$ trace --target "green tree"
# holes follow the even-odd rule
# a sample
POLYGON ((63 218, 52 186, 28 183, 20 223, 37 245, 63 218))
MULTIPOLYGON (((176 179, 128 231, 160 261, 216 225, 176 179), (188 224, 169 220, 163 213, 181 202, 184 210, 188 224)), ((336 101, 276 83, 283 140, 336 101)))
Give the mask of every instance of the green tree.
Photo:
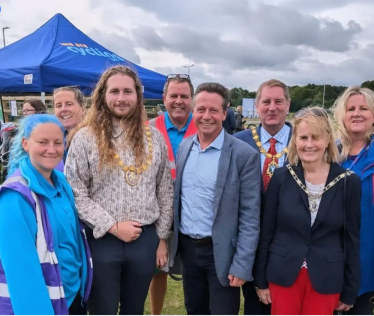
POLYGON ((374 80, 372 81, 366 81, 362 83, 361 87, 366 88, 368 88, 374 91, 374 80))

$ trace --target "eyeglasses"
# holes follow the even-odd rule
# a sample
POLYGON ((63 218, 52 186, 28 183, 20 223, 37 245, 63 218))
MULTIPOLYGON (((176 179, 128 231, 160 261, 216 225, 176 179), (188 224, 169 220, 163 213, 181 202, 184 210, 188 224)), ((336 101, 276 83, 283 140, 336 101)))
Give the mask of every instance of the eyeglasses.
POLYGON ((36 110, 34 109, 25 109, 21 112, 24 114, 36 112, 36 110))
POLYGON ((302 109, 297 112, 294 114, 294 118, 300 118, 308 114, 311 114, 316 116, 328 118, 328 114, 327 111, 321 108, 314 107, 316 108, 308 108, 302 109))
POLYGON ((167 80, 174 79, 181 79, 190 80, 190 76, 186 74, 170 74, 167 76, 167 80))

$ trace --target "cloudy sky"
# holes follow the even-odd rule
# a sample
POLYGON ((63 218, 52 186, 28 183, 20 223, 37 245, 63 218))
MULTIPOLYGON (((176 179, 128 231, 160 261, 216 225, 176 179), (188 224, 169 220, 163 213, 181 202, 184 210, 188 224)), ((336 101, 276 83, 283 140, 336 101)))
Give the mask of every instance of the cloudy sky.
POLYGON ((256 90, 260 83, 271 78, 279 78, 289 85, 321 84, 324 79, 331 85, 347 85, 360 84, 366 80, 374 80, 374 0, 203 0, 31 0, 0 0, 0 27, 11 26, 6 32, 7 45, 31 33, 57 13, 61 13, 77 27, 106 48, 131 61, 164 74, 175 73, 187 73, 187 69, 182 66, 195 64, 189 71, 195 85, 205 81, 217 81, 230 88, 243 87, 251 91, 256 90))

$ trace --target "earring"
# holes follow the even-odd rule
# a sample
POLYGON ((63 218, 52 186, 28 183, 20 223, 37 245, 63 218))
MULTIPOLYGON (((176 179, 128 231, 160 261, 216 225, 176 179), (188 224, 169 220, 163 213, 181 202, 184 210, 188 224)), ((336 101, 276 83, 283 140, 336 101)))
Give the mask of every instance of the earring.
POLYGON ((327 164, 328 155, 327 150, 326 148, 324 155, 324 160, 327 164))
POLYGON ((299 161, 299 157, 296 155, 294 159, 294 165, 297 166, 299 161))

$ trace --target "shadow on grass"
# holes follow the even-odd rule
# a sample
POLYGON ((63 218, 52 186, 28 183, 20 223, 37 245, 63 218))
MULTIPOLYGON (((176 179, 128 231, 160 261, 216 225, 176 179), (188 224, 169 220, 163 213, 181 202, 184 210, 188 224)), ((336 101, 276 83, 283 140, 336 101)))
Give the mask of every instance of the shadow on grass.
MULTIPOLYGON (((186 315, 186 311, 184 305, 184 297, 183 293, 182 282, 175 281, 169 277, 168 282, 168 288, 165 299, 163 310, 163 315, 186 315)), ((151 310, 150 306, 149 295, 146 300, 144 314, 147 315, 151 315, 151 310)), ((243 315, 243 297, 241 297, 241 304, 240 315, 243 315)))

